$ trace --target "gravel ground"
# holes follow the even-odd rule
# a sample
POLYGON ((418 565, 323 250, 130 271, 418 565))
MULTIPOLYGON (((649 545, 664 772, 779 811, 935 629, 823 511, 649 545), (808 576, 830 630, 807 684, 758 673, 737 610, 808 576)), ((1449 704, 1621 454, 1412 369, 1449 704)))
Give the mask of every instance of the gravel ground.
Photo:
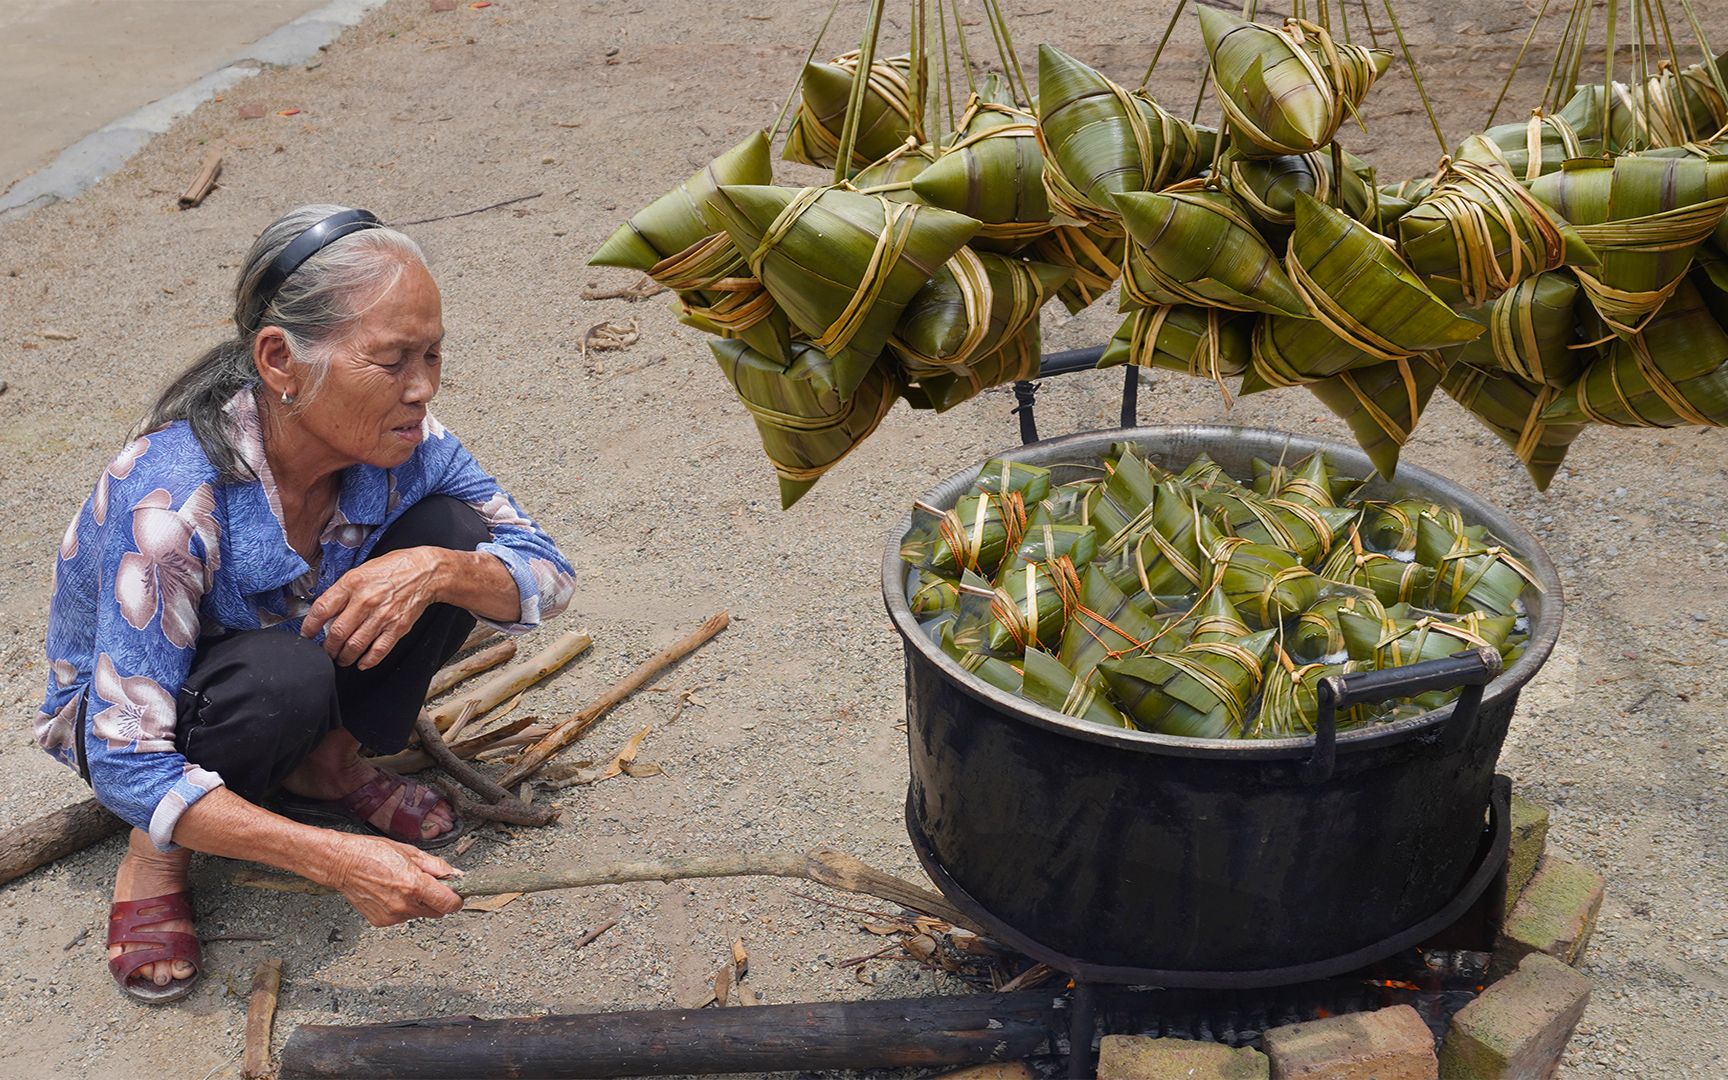
MULTIPOLYGON (((616 0, 544 0, 433 14, 426 0, 396 0, 332 47, 315 69, 272 71, 202 108, 85 196, 0 228, 0 451, 9 482, 0 491, 0 700, 17 720, 0 745, 0 827, 83 796, 80 784, 33 746, 27 724, 45 677, 41 646, 52 556, 65 522, 156 387, 224 330, 233 265, 259 227, 303 201, 352 201, 404 222, 538 194, 508 208, 415 226, 445 293, 449 365, 438 412, 566 546, 584 581, 564 627, 591 627, 596 648, 522 706, 544 716, 564 715, 716 608, 732 610, 733 628, 660 683, 668 691, 703 688, 674 724, 673 693, 643 693, 594 730, 582 756, 607 756, 645 723, 657 724, 640 754, 666 774, 570 791, 558 827, 488 835, 462 861, 465 866, 612 860, 831 843, 906 876, 917 873, 900 821, 905 777, 898 647, 876 591, 880 546, 913 497, 1012 441, 1011 397, 994 391, 938 420, 897 408, 874 438, 791 512, 781 513, 751 426, 716 376, 705 346, 658 302, 578 301, 583 287, 627 285, 629 275, 585 268, 584 259, 619 219, 775 113, 822 15, 815 0, 765 7, 616 0), (227 145, 223 187, 193 213, 172 206, 208 143, 227 145), (583 361, 582 331, 607 318, 640 321, 636 347, 583 361), (266 119, 239 120, 243 104, 265 105, 266 119)), ((1728 644, 1728 528, 1722 517, 1725 438, 1715 431, 1589 432, 1545 497, 1533 492, 1510 453, 1448 402, 1435 403, 1406 459, 1462 481, 1533 525, 1562 569, 1570 609, 1559 650, 1526 694, 1501 767, 1555 813, 1551 844, 1607 873, 1611 891, 1587 966, 1598 986, 1564 1074, 1694 1078, 1728 1072, 1728 811, 1718 658, 1728 644)), ((235 888, 229 864, 201 859, 193 873, 206 933, 273 933, 274 941, 213 943, 204 988, 176 1009, 140 1009, 117 998, 103 966, 100 928, 120 843, 112 840, 0 890, 0 1074, 207 1078, 236 1075, 248 977, 261 956, 283 956, 286 974, 279 1027, 469 1012, 491 1015, 670 1005, 684 1000, 742 935, 751 951, 751 982, 768 1002, 929 992, 932 979, 908 964, 876 963, 868 986, 835 961, 868 950, 855 918, 764 880, 625 887, 527 897, 498 912, 374 931, 337 900, 235 888), (612 916, 619 926, 577 955, 567 944, 612 916)), ((1443 99, 1440 120, 1454 136, 1478 126, 1531 10, 1502 0, 1405 1, 1405 28, 1443 99)), ((1168 7, 1122 4, 1028 11, 1017 23, 1023 45, 1050 40, 1126 81, 1137 77, 1168 7)), ((1227 413, 1209 385, 1162 373, 1146 378, 1146 422, 1232 421, 1347 438, 1345 427, 1301 392, 1254 396, 1227 413)), ((1436 149, 1407 77, 1378 86, 1353 145, 1393 177, 1432 169, 1436 149)), ((1111 425, 1118 378, 1078 376, 1045 387, 1039 419, 1050 434, 1111 425)), ((1096 344, 1114 328, 1105 310, 1047 319, 1048 348, 1096 344)), ((1167 102, 1193 100, 1193 36, 1174 46, 1152 88, 1167 102)), ((1728 42, 1728 16, 1709 23, 1728 42)))

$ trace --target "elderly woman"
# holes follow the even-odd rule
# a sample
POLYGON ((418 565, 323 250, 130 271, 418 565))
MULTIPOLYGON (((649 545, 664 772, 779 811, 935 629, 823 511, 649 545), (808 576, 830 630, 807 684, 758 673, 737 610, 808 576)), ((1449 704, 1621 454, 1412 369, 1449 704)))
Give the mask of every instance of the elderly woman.
POLYGON ((185 871, 191 851, 263 862, 335 888, 375 926, 448 914, 461 902, 441 880, 454 870, 424 850, 455 839, 460 825, 437 792, 369 765, 361 748, 383 754, 403 748, 431 679, 480 620, 516 633, 562 610, 573 591, 572 570, 551 541, 427 410, 440 384, 443 327, 439 293, 416 244, 366 211, 308 205, 271 224, 251 247, 236 284, 236 338, 209 350, 168 388, 69 526, 60 550, 47 638, 51 682, 36 725, 39 744, 82 775, 105 805, 133 826, 109 916, 110 971, 126 995, 152 1003, 188 994, 201 970, 185 871), (345 818, 379 835, 339 832, 305 823, 345 818))

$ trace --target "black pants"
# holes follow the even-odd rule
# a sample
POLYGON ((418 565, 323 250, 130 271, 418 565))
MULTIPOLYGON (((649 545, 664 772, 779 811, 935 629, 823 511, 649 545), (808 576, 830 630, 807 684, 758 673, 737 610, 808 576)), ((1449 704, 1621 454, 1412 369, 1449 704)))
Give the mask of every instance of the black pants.
MULTIPOLYGON (((188 676, 179 692, 176 746, 192 763, 220 774, 230 790, 256 803, 275 791, 332 729, 344 727, 372 752, 391 753, 404 748, 434 673, 456 652, 476 622, 471 612, 437 603, 428 608, 382 662, 369 670, 338 666, 317 643, 282 629, 239 631, 201 641, 188 676)), ((484 522, 473 509, 452 497, 434 496, 416 503, 386 531, 371 556, 406 548, 428 546, 471 551, 490 538, 484 522)))

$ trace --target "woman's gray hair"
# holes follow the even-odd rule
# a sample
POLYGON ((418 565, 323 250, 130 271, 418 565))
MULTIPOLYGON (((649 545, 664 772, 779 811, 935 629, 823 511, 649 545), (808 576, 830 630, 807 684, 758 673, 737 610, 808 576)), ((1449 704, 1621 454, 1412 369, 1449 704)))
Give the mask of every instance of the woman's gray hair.
POLYGON ((208 350, 174 380, 143 419, 139 430, 150 431, 177 420, 186 421, 224 482, 243 482, 254 478, 235 445, 224 408, 235 394, 260 382, 253 358, 253 345, 262 327, 279 327, 294 361, 306 367, 300 404, 317 392, 335 346, 343 340, 354 320, 398 279, 405 266, 426 263, 419 246, 406 235, 385 227, 362 229, 328 244, 294 270, 271 297, 260 294, 259 283, 274 260, 296 237, 318 222, 347 208, 315 203, 292 210, 268 226, 251 246, 236 281, 234 319, 239 335, 208 350))

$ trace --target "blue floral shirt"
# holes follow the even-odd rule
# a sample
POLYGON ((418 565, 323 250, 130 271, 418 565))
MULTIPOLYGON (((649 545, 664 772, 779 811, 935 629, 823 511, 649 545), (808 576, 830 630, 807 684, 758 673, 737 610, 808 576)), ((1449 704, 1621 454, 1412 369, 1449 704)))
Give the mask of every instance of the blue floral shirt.
POLYGON ((189 427, 180 421, 134 440, 109 464, 64 535, 56 565, 47 637, 50 682, 34 726, 38 744, 64 763, 77 769, 75 743, 80 703, 85 703, 85 758, 94 791, 104 805, 167 850, 181 812, 223 781, 175 750, 176 698, 203 635, 270 628, 296 634, 312 600, 367 556, 384 530, 419 499, 438 494, 456 497, 483 515, 492 537, 479 548, 503 561, 521 596, 518 619, 499 629, 522 633, 566 608, 574 588, 573 570, 554 544, 443 426, 428 415, 423 439, 408 462, 390 470, 357 464, 343 473, 336 511, 322 535, 319 564, 313 568, 288 545, 279 495, 264 454, 259 416, 250 390, 238 394, 227 406, 241 456, 257 479, 223 484, 189 427))

